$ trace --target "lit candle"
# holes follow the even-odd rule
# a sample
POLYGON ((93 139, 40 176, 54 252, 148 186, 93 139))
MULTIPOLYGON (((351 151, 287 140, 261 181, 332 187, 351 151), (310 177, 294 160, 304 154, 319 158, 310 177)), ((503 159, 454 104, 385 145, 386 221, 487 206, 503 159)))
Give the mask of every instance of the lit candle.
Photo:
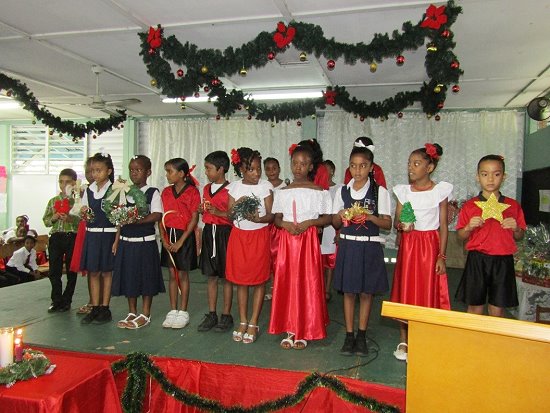
POLYGON ((4 367, 12 363, 13 363, 14 333, 12 327, 7 327, 3 328, 0 328, 0 367, 4 367))
POLYGON ((21 362, 23 357, 23 344, 21 339, 19 338, 15 338, 14 343, 15 362, 21 362))
POLYGON ((15 335, 15 339, 20 339, 20 342, 22 346, 23 344, 23 330, 24 329, 20 328, 16 330, 15 335))

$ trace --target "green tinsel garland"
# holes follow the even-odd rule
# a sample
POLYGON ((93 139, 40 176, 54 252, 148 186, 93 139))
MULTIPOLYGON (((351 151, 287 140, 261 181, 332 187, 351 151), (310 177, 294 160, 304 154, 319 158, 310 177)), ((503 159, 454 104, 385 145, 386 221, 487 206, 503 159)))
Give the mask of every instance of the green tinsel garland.
POLYGON ((240 406, 225 406, 217 401, 205 398, 179 388, 169 381, 163 373, 145 353, 135 352, 127 355, 125 359, 113 363, 112 368, 114 374, 128 370, 128 380, 122 398, 122 405, 125 413, 138 413, 142 411, 146 385, 146 379, 147 373, 160 384, 163 391, 183 403, 206 411, 218 413, 258 413, 273 412, 285 408, 295 406, 305 399, 306 395, 318 387, 325 387, 336 393, 340 398, 353 404, 368 408, 373 412, 388 413, 396 413, 400 411, 397 407, 386 404, 347 389, 341 381, 334 377, 313 373, 306 377, 297 386, 295 394, 286 395, 270 401, 266 401, 247 408, 240 406))
POLYGON ((126 115, 125 111, 117 110, 120 115, 99 119, 93 122, 88 122, 82 124, 67 120, 63 120, 59 117, 55 116, 44 107, 40 108, 40 104, 37 99, 24 83, 0 73, 0 89, 6 90, 16 100, 23 104, 23 109, 31 112, 33 116, 47 126, 60 133, 64 133, 73 137, 75 141, 79 138, 84 138, 87 134, 92 133, 99 135, 116 127, 126 120, 126 115))
POLYGON ((247 219, 250 215, 254 215, 261 203, 261 200, 257 196, 253 195, 244 197, 238 201, 234 204, 229 217, 230 220, 239 222, 247 219))
MULTIPOLYGON (((428 79, 418 91, 401 92, 382 101, 368 103, 350 97, 344 86, 328 87, 327 91, 335 91, 334 103, 346 111, 362 117, 387 118, 391 114, 397 113, 418 101, 427 115, 438 113, 443 106, 449 85, 458 81, 463 72, 459 67, 458 59, 453 52, 455 45, 450 29, 462 9, 451 0, 446 5, 447 22, 436 29, 421 26, 422 21, 414 25, 409 21, 403 24, 401 34, 396 30, 391 34, 375 34, 371 43, 346 44, 324 37, 322 28, 317 25, 294 21, 288 24, 297 30, 292 44, 299 50, 329 59, 344 58, 345 64, 380 62, 384 59, 399 56, 406 50, 416 50, 428 40, 431 46, 426 55, 425 66, 428 79)), ((220 116, 228 117, 241 109, 246 110, 250 116, 260 120, 275 122, 301 118, 315 114, 316 108, 325 109, 327 103, 324 97, 272 105, 259 104, 240 90, 228 91, 218 79, 219 76, 232 76, 239 72, 244 66, 259 68, 269 64, 268 53, 283 52, 288 46, 278 49, 273 39, 274 32, 262 32, 254 39, 238 48, 229 47, 224 50, 214 49, 199 49, 197 45, 187 42, 183 45, 173 36, 161 39, 160 47, 152 48, 148 41, 148 33, 139 33, 141 41, 141 55, 154 84, 161 89, 162 93, 170 97, 192 96, 204 86, 209 88, 208 94, 211 98, 218 97, 214 103, 220 116), (170 63, 187 68, 183 76, 175 76, 170 63)), ((162 37, 162 29, 159 24, 158 28, 162 37)))

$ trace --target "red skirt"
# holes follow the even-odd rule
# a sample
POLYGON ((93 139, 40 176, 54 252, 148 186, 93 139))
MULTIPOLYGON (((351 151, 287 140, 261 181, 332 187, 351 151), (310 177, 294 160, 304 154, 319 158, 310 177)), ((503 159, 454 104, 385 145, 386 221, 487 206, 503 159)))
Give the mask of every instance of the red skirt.
POLYGON ((275 266, 278 253, 278 244, 279 242, 281 229, 274 224, 270 224, 269 229, 270 227, 270 242, 271 264, 271 273, 274 274, 275 272, 275 266))
POLYGON ((294 333, 296 339, 314 340, 326 338, 326 327, 329 321, 325 297, 325 289, 321 256, 319 241, 316 227, 311 227, 301 235, 292 235, 284 230, 280 232, 280 238, 277 262, 275 268, 275 272, 271 315, 268 332, 272 334, 278 334, 288 332, 294 333))
MULTIPOLYGON (((75 244, 74 244, 72 257, 70 265, 70 271, 77 272, 82 271, 80 267, 80 263, 86 232, 86 220, 81 220, 78 227, 77 234, 75 240, 75 244)), ((82 275, 86 275, 84 271, 82 275)))
POLYGON ((322 260, 323 268, 329 269, 333 269, 335 268, 336 260, 336 252, 335 252, 331 254, 323 254, 322 256, 322 260))
POLYGON ((439 247, 439 234, 438 230, 424 231, 414 231, 401 233, 401 240, 396 263, 390 301, 395 302, 433 308, 450 309, 450 304, 447 279, 447 274, 437 275, 435 269, 439 247))
POLYGON ((236 227, 231 230, 227 249, 226 272, 226 279, 231 282, 238 285, 259 285, 264 283, 269 279, 270 273, 270 233, 269 226, 264 227, 256 230, 242 230, 236 227))

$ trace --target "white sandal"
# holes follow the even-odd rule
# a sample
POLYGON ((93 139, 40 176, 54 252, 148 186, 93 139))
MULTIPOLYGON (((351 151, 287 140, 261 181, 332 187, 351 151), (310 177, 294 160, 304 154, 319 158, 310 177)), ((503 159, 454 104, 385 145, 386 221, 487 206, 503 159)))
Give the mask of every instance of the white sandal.
POLYGON ((404 351, 409 349, 408 348, 408 344, 404 342, 402 342, 398 344, 396 349, 393 353, 396 359, 403 361, 408 361, 408 351, 404 351))
POLYGON ((288 332, 287 335, 287 337, 280 341, 280 347, 286 350, 292 349, 294 346, 294 338, 295 334, 293 333, 288 332))
POLYGON ((151 317, 150 316, 148 317, 143 314, 140 314, 139 316, 127 322, 127 329, 138 329, 147 326, 150 322, 151 317), (141 320, 144 320, 143 324, 139 324, 141 320))
MULTIPOLYGON (((238 342, 242 341, 243 339, 243 334, 246 334, 246 330, 243 332, 235 330, 234 330, 232 334, 233 341, 238 342)), ((248 322, 240 322, 239 325, 242 326, 248 326, 248 322)))
POLYGON ((133 320, 137 317, 137 315, 133 313, 128 313, 128 314, 125 319, 121 320, 117 322, 117 327, 123 329, 128 328, 128 323, 133 320))
POLYGON ((243 344, 250 344, 255 342, 259 333, 259 326, 257 325, 248 324, 248 329, 252 328, 256 330, 256 334, 249 334, 248 331, 244 333, 242 340, 243 344))
POLYGON ((293 348, 297 350, 302 350, 306 348, 308 344, 307 340, 299 339, 297 340, 295 340, 294 343, 293 348), (301 345, 296 345, 299 344, 301 345))

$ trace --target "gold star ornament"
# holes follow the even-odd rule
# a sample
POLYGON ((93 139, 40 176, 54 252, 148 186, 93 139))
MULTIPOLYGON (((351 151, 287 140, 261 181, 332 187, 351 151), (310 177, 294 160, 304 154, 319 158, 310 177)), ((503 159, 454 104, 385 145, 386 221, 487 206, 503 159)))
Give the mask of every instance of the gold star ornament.
POLYGON ((477 201, 473 202, 482 210, 482 219, 486 220, 492 218, 502 223, 503 219, 502 212, 510 207, 510 205, 502 203, 499 203, 493 192, 487 201, 477 201))

